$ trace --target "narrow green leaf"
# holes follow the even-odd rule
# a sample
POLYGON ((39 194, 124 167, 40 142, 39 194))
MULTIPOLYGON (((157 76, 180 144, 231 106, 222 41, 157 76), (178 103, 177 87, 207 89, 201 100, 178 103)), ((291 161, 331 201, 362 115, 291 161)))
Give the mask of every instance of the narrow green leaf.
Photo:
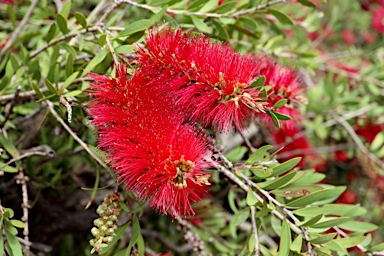
POLYGON ((268 10, 267 11, 272 15, 276 17, 281 23, 285 24, 294 25, 294 23, 292 19, 288 16, 282 12, 276 9, 272 8, 268 8, 268 10))
POLYGON ((252 233, 248 239, 248 248, 247 248, 249 252, 253 252, 255 248, 256 242, 255 237, 256 236, 252 233))
POLYGON ((67 34, 68 32, 67 22, 65 18, 60 14, 57 14, 56 19, 57 26, 58 26, 60 30, 63 34, 67 34))
POLYGON ((252 165, 257 162, 263 159, 266 154, 267 151, 273 148, 274 147, 270 145, 266 145, 257 149, 256 151, 252 153, 246 162, 247 165, 252 165))
POLYGON ((299 226, 311 226, 315 224, 321 220, 323 216, 323 214, 320 214, 316 216, 307 221, 306 221, 303 223, 299 224, 299 226))
POLYGON ((103 45, 104 47, 106 43, 106 39, 107 35, 104 33, 105 34, 101 34, 98 39, 99 44, 103 47, 103 45))
POLYGON ((73 64, 74 56, 71 52, 70 54, 68 54, 66 65, 65 64, 66 75, 69 76, 73 73, 73 64))
POLYGON ((6 230, 5 235, 6 235, 7 243, 9 246, 12 252, 12 256, 22 256, 22 249, 20 244, 15 235, 12 234, 7 231, 9 230, 6 230))
POLYGON ((201 7, 202 8, 197 11, 201 13, 205 13, 207 12, 213 8, 217 6, 217 1, 215 0, 210 0, 208 1, 201 7))
POLYGON ((316 5, 308 0, 299 0, 299 4, 300 3, 305 6, 313 8, 316 8, 316 5))
MULTIPOLYGON (((1 233, 0 238, 0 255, 4 255, 4 243, 3 236, 1 233)), ((2 219, 0 219, 0 225, 2 225, 2 219)))
POLYGON ((73 90, 75 91, 71 91, 65 94, 64 97, 74 97, 79 95, 83 93, 81 90, 73 90))
POLYGON ((116 53, 119 54, 129 54, 133 52, 135 48, 133 45, 122 45, 118 47, 115 50, 116 53))
POLYGON ((279 188, 284 187, 288 185, 298 179, 299 179, 305 175, 305 172, 301 171, 297 171, 299 172, 291 172, 285 175, 274 180, 272 180, 260 183, 258 185, 262 188, 266 190, 273 190, 279 188))
POLYGON ((267 114, 271 117, 272 121, 277 128, 280 128, 281 126, 279 120, 275 114, 273 113, 275 112, 269 111, 267 114))
POLYGON ((161 21, 161 20, 166 12, 168 7, 168 5, 166 5, 162 7, 161 10, 160 10, 152 16, 149 20, 154 24, 160 21, 161 21))
MULTIPOLYGON (((277 196, 278 196, 294 198, 295 197, 301 197, 317 191, 323 190, 323 188, 319 185, 296 184, 295 185, 296 181, 293 181, 292 184, 291 184, 280 189, 277 189, 270 192, 277 196)), ((304 179, 305 181, 305 178, 301 178, 304 179)), ((303 176, 306 177, 306 175, 303 176)))
POLYGON ((343 248, 336 242, 334 241, 336 240, 332 240, 323 244, 324 247, 327 248, 331 249, 333 251, 342 251, 343 248))
POLYGON ((0 85, 0 91, 3 91, 9 84, 11 80, 9 76, 4 76, 1 78, 0 85))
POLYGON ((282 222, 282 226, 280 239, 279 250, 279 256, 288 256, 290 251, 291 239, 291 232, 287 221, 284 217, 284 219, 282 222))
POLYGON ((78 12, 77 11, 74 15, 77 21, 83 28, 87 28, 87 22, 86 18, 82 13, 78 12))
POLYGON ((56 27, 57 27, 56 23, 55 23, 51 24, 51 25, 48 31, 46 36, 46 40, 48 43, 53 39, 56 34, 56 27))
POLYGON ((0 134, 0 142, 3 148, 14 158, 19 157, 20 155, 19 151, 18 151, 13 143, 13 141, 6 138, 5 138, 3 134, 0 134))
POLYGON ((273 105, 273 108, 276 109, 283 107, 288 101, 287 99, 282 99, 280 100, 273 105))
POLYGON ((237 214, 238 210, 235 203, 235 192, 232 190, 231 189, 228 193, 227 198, 228 196, 228 202, 231 209, 235 214, 236 212, 237 214))
POLYGON ((261 178, 265 178, 270 177, 273 171, 271 168, 265 168, 259 167, 261 168, 250 168, 249 170, 257 177, 261 178))
POLYGON ((355 246, 363 242, 366 238, 365 236, 354 236, 356 237, 351 237, 335 239, 334 241, 342 248, 350 248, 355 246))
POLYGON ((60 90, 60 94, 62 94, 67 87, 75 80, 78 75, 78 71, 72 74, 66 79, 64 83, 61 87, 60 90))
POLYGON ((367 222, 352 221, 348 221, 348 222, 340 224, 339 227, 345 230, 362 233, 370 232, 375 230, 378 229, 378 226, 367 222))
POLYGON ((234 215, 232 219, 233 224, 235 225, 239 225, 243 223, 248 219, 249 215, 249 210, 250 209, 246 208, 241 211, 235 214, 234 215))
POLYGON ((220 14, 228 12, 232 10, 234 10, 235 5, 236 7, 237 1, 225 1, 225 2, 210 12, 215 13, 220 13, 220 14))
POLYGON ((85 70, 89 70, 93 67, 94 67, 100 63, 104 60, 108 53, 108 51, 104 48, 98 52, 95 56, 88 64, 85 69, 85 70))
POLYGON ((195 25, 197 29, 204 33, 209 33, 209 28, 204 22, 204 21, 194 16, 191 16, 192 21, 194 25, 195 25))
POLYGON ((285 120, 283 121, 291 120, 293 119, 289 116, 275 111, 273 111, 274 115, 280 120, 285 120))
POLYGON ((133 215, 133 219, 132 230, 131 239, 129 243, 128 248, 125 255, 131 255, 131 249, 136 243, 138 239, 141 232, 140 229, 140 225, 138 220, 136 216, 137 215, 133 215))
POLYGON ((249 87, 250 88, 260 87, 264 85, 266 78, 265 76, 261 76, 257 78, 249 87))
POLYGON ((230 161, 233 162, 237 162, 241 160, 246 152, 248 151, 248 148, 243 146, 237 146, 229 152, 225 154, 226 158, 230 161))
POLYGON ((24 223, 21 221, 20 220, 16 220, 12 219, 11 221, 10 219, 10 224, 12 224, 14 226, 18 228, 24 228, 24 223))
POLYGON ((331 189, 326 189, 324 190, 318 191, 300 198, 294 200, 290 202, 285 206, 290 207, 292 207, 293 208, 306 206, 311 204, 319 200, 320 200, 329 195, 331 189))
POLYGON ((125 29, 119 33, 121 37, 122 36, 129 36, 138 32, 143 31, 147 29, 153 25, 153 21, 152 21, 148 19, 141 19, 143 20, 136 21, 132 23, 125 29))
POLYGON ((212 20, 212 22, 218 34, 218 37, 224 40, 227 40, 229 37, 228 31, 227 30, 223 25, 222 23, 215 20, 212 20))
POLYGON ((61 10, 59 14, 62 15, 63 18, 68 19, 68 18, 70 11, 72 3, 72 2, 73 1, 70 0, 66 1, 61 10))
POLYGON ((381 133, 378 133, 372 142, 369 149, 371 150, 369 151, 373 151, 373 152, 378 150, 378 149, 382 148, 382 147, 384 143, 384 134, 383 132, 379 132, 381 133))
POLYGON ((384 243, 380 243, 380 244, 374 246, 369 249, 368 252, 371 252, 384 251, 384 243))
POLYGON ((0 167, 1 165, 0 170, 2 171, 10 173, 17 173, 18 171, 18 169, 14 167, 7 165, 4 166, 4 163, 0 162, 0 167))
POLYGON ((300 254, 302 246, 303 239, 303 235, 301 234, 297 236, 294 240, 290 246, 290 250, 292 251, 300 254))
POLYGON ((58 94, 56 89, 52 83, 49 79, 47 79, 45 84, 47 88, 48 88, 50 92, 56 95, 58 94))
POLYGON ((347 222, 347 221, 351 219, 348 217, 328 217, 317 223, 318 224, 311 225, 311 228, 328 228, 339 225, 339 224, 347 222))
POLYGON ((250 188, 247 193, 246 201, 249 206, 251 206, 255 205, 258 201, 255 195, 254 196, 254 191, 250 188))
POLYGON ((287 171, 292 169, 293 168, 301 161, 301 157, 297 157, 286 161, 277 166, 273 168, 273 176, 277 176, 287 171))
POLYGON ((337 234, 338 233, 331 233, 329 234, 323 234, 316 238, 310 240, 308 241, 312 243, 313 244, 323 244, 328 242, 332 240, 337 234))

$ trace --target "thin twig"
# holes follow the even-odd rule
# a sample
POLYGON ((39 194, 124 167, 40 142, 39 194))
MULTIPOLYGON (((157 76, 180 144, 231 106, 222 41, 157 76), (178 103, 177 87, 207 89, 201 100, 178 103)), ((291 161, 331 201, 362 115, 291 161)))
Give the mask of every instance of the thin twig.
POLYGON ((255 256, 259 256, 260 254, 260 248, 259 241, 258 232, 256 224, 255 215, 255 208, 254 206, 250 206, 251 213, 252 231, 254 235, 255 239, 255 256))
POLYGON ((0 58, 4 55, 16 40, 18 37, 20 33, 24 28, 31 16, 34 9, 39 1, 40 0, 33 0, 29 8, 21 21, 16 27, 16 28, 10 36, 6 41, 6 45, 1 49, 0 54, 0 58))
MULTIPOLYGON (((28 200, 28 194, 27 183, 29 180, 28 176, 25 176, 25 175, 22 168, 20 168, 18 175, 15 176, 16 182, 17 184, 21 184, 22 190, 22 204, 21 206, 23 210, 23 215, 21 219, 24 223, 24 227, 23 232, 25 242, 29 242, 29 210, 30 206, 28 200)), ((25 243, 24 250, 25 255, 28 256, 30 255, 30 245, 27 243, 25 243)))
POLYGON ((69 34, 64 35, 50 42, 46 45, 36 50, 30 54, 30 59, 34 58, 35 57, 39 54, 47 49, 52 46, 66 40, 77 36, 83 34, 91 32, 93 32, 97 31, 101 28, 97 26, 96 27, 92 27, 83 29, 69 34))
POLYGON ((377 156, 373 154, 367 149, 358 136, 350 124, 343 119, 336 115, 337 114, 332 114, 333 118, 340 124, 344 127, 347 132, 348 132, 352 139, 355 143, 360 151, 367 156, 382 169, 384 169, 384 162, 380 160, 377 156))
POLYGON ((98 162, 101 166, 107 170, 110 170, 108 166, 98 157, 94 154, 84 142, 78 137, 64 121, 58 114, 55 110, 54 107, 53 103, 49 101, 46 101, 45 103, 48 107, 48 108, 51 113, 56 119, 57 121, 61 123, 61 124, 74 139, 79 143, 90 156, 98 162))
MULTIPOLYGON (((271 1, 263 5, 261 5, 245 10, 234 13, 230 15, 214 13, 191 12, 190 11, 182 10, 178 10, 170 8, 167 9, 166 12, 169 13, 185 15, 192 16, 208 17, 215 18, 220 18, 225 17, 236 18, 240 16, 249 14, 255 12, 259 10, 265 9, 273 5, 286 2, 286 0, 274 0, 276 1, 271 1)), ((152 11, 158 11, 162 9, 160 7, 156 7, 144 4, 141 4, 131 0, 115 0, 116 4, 124 2, 134 6, 152 11)))

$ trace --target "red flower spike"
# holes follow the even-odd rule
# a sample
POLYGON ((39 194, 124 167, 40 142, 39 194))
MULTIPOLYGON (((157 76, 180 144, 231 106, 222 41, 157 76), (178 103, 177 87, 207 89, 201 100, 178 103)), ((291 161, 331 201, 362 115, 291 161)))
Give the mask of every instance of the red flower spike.
POLYGON ((205 193, 209 175, 201 170, 209 166, 204 160, 208 153, 207 140, 199 133, 191 127, 182 123, 184 118, 174 111, 170 99, 165 96, 159 97, 156 91, 157 84, 148 80, 146 75, 138 70, 131 79, 127 79, 124 64, 117 69, 116 78, 109 78, 92 73, 93 84, 91 88, 91 93, 94 97, 90 104, 89 113, 93 119, 92 123, 97 127, 99 135, 99 147, 108 152, 108 156, 113 168, 127 188, 135 192, 138 198, 143 201, 149 199, 150 206, 165 214, 170 211, 172 215, 179 214, 189 215, 194 214, 191 203, 200 200, 205 193))
POLYGON ((380 9, 378 9, 372 12, 372 28, 378 33, 384 33, 384 6, 381 6, 380 9))
POLYGON ((259 59, 241 55, 233 51, 229 46, 212 42, 203 36, 192 36, 179 30, 175 31, 170 30, 159 32, 152 32, 147 39, 147 50, 139 49, 139 61, 141 69, 162 82, 159 92, 174 96, 176 105, 189 114, 192 121, 200 121, 206 126, 210 125, 218 131, 230 130, 234 127, 242 129, 245 122, 250 120, 263 111, 262 101, 259 90, 249 87, 258 76, 258 71, 265 65, 259 59))
MULTIPOLYGON (((295 105, 302 104, 307 104, 307 99, 303 96, 304 89, 302 87, 298 76, 294 70, 279 65, 270 59, 264 58, 264 62, 268 63, 264 69, 259 72, 266 77, 265 82, 265 86, 271 86, 271 88, 268 92, 268 103, 265 108, 272 108, 274 104, 283 99, 288 100, 286 105, 276 110, 278 112, 290 116, 293 120, 283 121, 281 123, 281 129, 294 129, 295 123, 296 122, 300 121, 302 117, 298 110, 295 107, 295 105)), ((265 116, 261 116, 263 122, 271 123, 270 117, 265 116)))

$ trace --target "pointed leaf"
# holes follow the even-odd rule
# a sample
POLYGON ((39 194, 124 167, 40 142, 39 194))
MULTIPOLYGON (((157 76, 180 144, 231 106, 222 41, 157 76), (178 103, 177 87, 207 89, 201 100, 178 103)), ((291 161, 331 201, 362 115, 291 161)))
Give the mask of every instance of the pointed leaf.
POLYGON ((268 11, 271 14, 277 18, 281 23, 285 24, 294 25, 294 23, 292 19, 282 12, 278 10, 273 8, 269 8, 268 11))
POLYGON ((276 109, 283 107, 288 101, 287 99, 282 99, 280 100, 273 105, 273 108, 276 109))
POLYGON ((195 25, 197 29, 204 33, 208 33, 209 31, 209 27, 205 24, 203 20, 198 18, 194 16, 191 16, 192 21, 194 25, 195 25))
POLYGON ((303 222, 305 223, 299 224, 299 226, 311 226, 315 224, 321 220, 323 216, 323 214, 320 214, 316 216, 307 221, 303 222))
POLYGON ((282 222, 282 226, 280 239, 279 250, 279 255, 282 256, 288 256, 290 251, 291 239, 291 232, 288 224, 286 219, 285 218, 282 222))
POLYGON ((302 246, 303 239, 303 235, 301 234, 297 236, 292 243, 290 247, 291 252, 292 251, 300 254, 302 246))
POLYGON ((273 176, 277 176, 287 171, 292 169, 293 168, 301 161, 301 157, 297 157, 286 161, 287 162, 282 163, 277 166, 273 168, 273 176))
POLYGON ((248 87, 251 88, 260 87, 264 85, 266 78, 265 76, 261 76, 257 78, 256 81, 255 81, 248 87))
POLYGON ((266 154, 267 151, 273 148, 274 147, 270 145, 266 145, 257 149, 256 151, 252 153, 246 162, 247 165, 252 165, 257 162, 263 159, 266 154))
POLYGON ((334 226, 338 226, 339 224, 347 222, 347 221, 351 219, 348 217, 329 217, 322 220, 323 221, 316 223, 318 224, 311 225, 312 228, 329 228, 334 226))
POLYGON ((136 21, 129 25, 128 26, 127 28, 120 32, 120 36, 129 36, 138 32, 143 31, 149 28, 153 25, 153 21, 152 21, 148 19, 141 19, 143 20, 136 21))
POLYGON ((332 233, 328 234, 324 234, 323 236, 323 234, 316 238, 310 240, 308 241, 312 243, 313 244, 323 244, 328 242, 332 240, 337 234, 338 233, 332 233))
POLYGON ((370 232, 375 230, 378 229, 378 226, 367 222, 352 221, 348 221, 348 222, 337 225, 342 229, 354 232, 363 233, 370 232))
POLYGON ((65 18, 60 14, 57 14, 56 18, 56 22, 60 30, 63 34, 67 34, 68 32, 67 22, 65 18))
POLYGON ((83 28, 87 28, 87 22, 86 18, 82 13, 78 12, 77 11, 74 15, 77 21, 83 28))
POLYGON ((254 196, 254 191, 250 188, 247 193, 247 195, 246 199, 247 205, 251 206, 255 205, 258 201, 255 195, 254 196))

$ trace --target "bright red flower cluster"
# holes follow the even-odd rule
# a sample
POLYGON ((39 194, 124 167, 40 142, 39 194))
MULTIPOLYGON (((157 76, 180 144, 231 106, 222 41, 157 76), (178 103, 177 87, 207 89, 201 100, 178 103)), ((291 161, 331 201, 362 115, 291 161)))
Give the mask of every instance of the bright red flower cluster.
POLYGON ((259 113, 264 111, 259 89, 249 87, 259 75, 259 71, 266 64, 259 59, 235 53, 229 46, 212 42, 203 36, 192 36, 179 30, 175 32, 168 30, 161 32, 152 32, 146 42, 148 47, 139 51, 139 61, 142 69, 157 79, 163 81, 161 91, 166 94, 174 96, 176 105, 190 115, 190 121, 201 121, 204 126, 212 125, 213 128, 219 131, 226 131, 235 128, 242 129, 245 122, 253 119, 259 113))
POLYGON ((109 78, 93 74, 92 100, 89 112, 99 133, 99 147, 108 152, 108 157, 114 169, 129 190, 134 191, 141 200, 150 200, 150 205, 160 212, 186 215, 193 214, 191 203, 201 199, 209 182, 209 175, 202 170, 210 166, 203 160, 209 155, 207 140, 192 124, 197 121, 218 131, 225 131, 235 128, 242 129, 246 123, 262 115, 267 106, 272 105, 281 98, 288 98, 291 102, 298 101, 301 90, 296 74, 291 70, 279 66, 274 62, 262 57, 244 56, 234 52, 229 46, 212 42, 203 36, 195 36, 178 30, 174 31, 170 29, 160 32, 151 32, 146 42, 147 48, 138 50, 138 68, 129 80, 124 65, 118 66, 116 78, 109 78), (266 76, 267 84, 272 86, 269 92, 271 99, 261 98, 261 87, 253 87, 252 83, 262 75, 266 76))
POLYGON ((93 74, 94 83, 92 87, 94 98, 91 102, 89 112, 93 119, 92 123, 98 128, 99 136, 99 147, 107 152, 113 168, 125 184, 127 188, 137 193, 138 198, 142 200, 150 199, 150 206, 163 213, 182 214, 186 215, 193 214, 191 203, 200 200, 205 193, 209 175, 200 170, 208 166, 204 159, 207 155, 207 142, 202 135, 193 128, 183 123, 183 118, 170 103, 170 99, 165 97, 158 97, 156 89, 158 84, 147 80, 146 75, 138 70, 129 81, 123 64, 117 70, 116 79, 93 74))

